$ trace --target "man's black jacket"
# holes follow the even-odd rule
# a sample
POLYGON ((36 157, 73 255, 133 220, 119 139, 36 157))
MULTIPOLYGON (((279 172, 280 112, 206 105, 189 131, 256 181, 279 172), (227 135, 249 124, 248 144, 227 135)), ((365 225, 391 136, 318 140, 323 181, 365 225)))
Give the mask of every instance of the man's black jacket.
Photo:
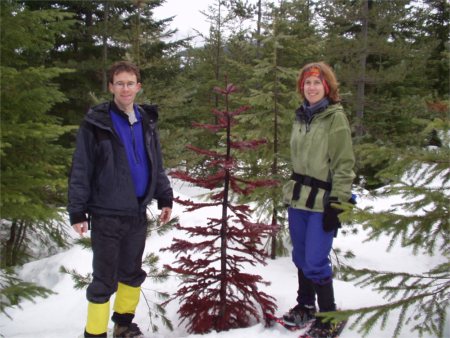
POLYGON ((87 214, 94 213, 109 215, 134 215, 145 210, 146 206, 155 198, 158 202, 158 208, 167 207, 172 207, 173 192, 163 166, 160 142, 156 126, 158 116, 157 107, 153 105, 142 105, 138 108, 142 118, 145 144, 151 168, 150 183, 145 196, 142 200, 138 200, 136 196, 125 149, 118 135, 115 133, 109 111, 112 102, 106 102, 91 108, 86 115, 78 131, 75 151, 73 155, 71 171, 69 177, 68 200, 68 209, 71 225, 87 220, 87 214))

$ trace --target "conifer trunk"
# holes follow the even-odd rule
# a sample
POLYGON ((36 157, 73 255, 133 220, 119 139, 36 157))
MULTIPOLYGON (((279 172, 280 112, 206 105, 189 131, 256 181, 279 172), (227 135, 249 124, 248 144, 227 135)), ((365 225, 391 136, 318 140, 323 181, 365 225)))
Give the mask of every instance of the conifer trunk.
POLYGON ((261 33, 262 13, 262 5, 261 0, 259 0, 257 4, 257 19, 256 38, 256 47, 257 45, 256 52, 256 59, 261 59, 261 46, 262 40, 261 33))
POLYGON ((362 4, 361 16, 362 24, 361 39, 362 45, 359 62, 359 76, 357 82, 356 112, 357 119, 356 134, 357 136, 361 136, 364 134, 363 121, 364 114, 365 96, 366 69, 367 54, 368 26, 369 0, 364 0, 362 4))
MULTIPOLYGON (((230 171, 227 167, 225 170, 224 187, 224 193, 222 207, 222 225, 220 233, 221 239, 221 275, 220 298, 220 303, 219 320, 224 323, 219 323, 218 328, 221 329, 226 326, 226 315, 227 287, 227 242, 228 220, 228 200, 230 185, 230 171)), ((227 123, 227 127, 226 131, 227 135, 226 142, 226 163, 229 163, 231 155, 231 120, 229 114, 226 115, 227 123)), ((226 95, 225 102, 226 111, 229 112, 228 98, 226 95)))
POLYGON ((9 233, 9 237, 4 247, 3 252, 1 263, 1 268, 16 266, 19 262, 19 258, 23 249, 24 241, 27 227, 26 223, 22 221, 14 220, 11 225, 9 233))
POLYGON ((227 211, 229 184, 229 170, 227 170, 225 176, 225 180, 224 195, 222 209, 222 226, 220 231, 221 243, 221 273, 220 296, 220 303, 219 318, 218 329, 221 330, 225 327, 225 323, 226 319, 225 316, 226 312, 227 290, 227 234, 228 225, 227 216, 227 211))
MULTIPOLYGON (((271 250, 271 259, 275 259, 276 258, 277 238, 277 234, 278 230, 274 230, 272 235, 271 250)), ((277 229, 277 210, 278 209, 274 208, 272 216, 272 220, 271 224, 273 229, 277 229)))
MULTIPOLYGON (((277 162, 278 154, 278 119, 279 109, 278 105, 279 91, 279 79, 277 70, 278 64, 278 50, 276 47, 274 51, 273 66, 275 70, 274 75, 274 81, 275 85, 274 92, 274 107, 273 130, 273 137, 274 141, 273 146, 273 160, 272 162, 271 175, 273 179, 278 173, 278 160, 277 162)), ((270 255, 271 259, 276 259, 277 235, 278 230, 277 230, 273 230, 271 237, 271 250, 270 255)), ((272 200, 273 209, 272 212, 272 220, 271 225, 276 229, 277 217, 276 201, 272 200)), ((274 25, 275 27, 274 31, 274 35, 278 34, 276 30, 277 29, 278 17, 276 17, 274 25)))
POLYGON ((107 44, 108 30, 109 10, 110 8, 109 1, 105 1, 104 4, 105 7, 104 12, 104 28, 102 40, 103 47, 102 52, 103 63, 102 76, 102 91, 106 93, 108 89, 108 85, 107 72, 108 50, 107 44))
MULTIPOLYGON (((221 12, 221 7, 222 3, 220 0, 218 6, 217 28, 216 35, 217 33, 217 40, 215 60, 215 70, 214 68, 215 76, 215 80, 219 83, 220 69, 221 46, 222 41, 221 40, 221 31, 222 27, 221 12)), ((219 94, 215 93, 215 100, 214 107, 218 107, 219 103, 219 94)), ((215 122, 217 125, 217 119, 216 117, 215 122)))

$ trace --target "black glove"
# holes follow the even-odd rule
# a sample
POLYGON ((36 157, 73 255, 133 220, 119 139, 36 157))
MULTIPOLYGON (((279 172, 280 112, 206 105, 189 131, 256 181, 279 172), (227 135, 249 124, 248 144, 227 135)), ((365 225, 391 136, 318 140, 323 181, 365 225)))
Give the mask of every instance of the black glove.
POLYGON ((329 232, 337 230, 341 225, 338 216, 343 210, 336 208, 330 204, 335 204, 339 205, 340 203, 336 197, 330 197, 329 202, 325 205, 324 209, 323 222, 323 228, 325 232, 329 232))

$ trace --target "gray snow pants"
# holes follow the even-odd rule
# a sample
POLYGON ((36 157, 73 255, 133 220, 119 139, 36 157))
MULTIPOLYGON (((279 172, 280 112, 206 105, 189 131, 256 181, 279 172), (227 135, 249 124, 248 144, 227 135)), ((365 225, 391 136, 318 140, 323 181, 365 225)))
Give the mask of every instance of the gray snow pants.
POLYGON ((87 289, 87 300, 93 303, 106 303, 117 289, 118 282, 134 287, 139 287, 144 281, 146 277, 146 273, 142 268, 142 258, 146 241, 147 229, 147 222, 146 213, 135 216, 118 216, 92 215, 91 222, 91 238, 93 254, 93 279, 87 289))

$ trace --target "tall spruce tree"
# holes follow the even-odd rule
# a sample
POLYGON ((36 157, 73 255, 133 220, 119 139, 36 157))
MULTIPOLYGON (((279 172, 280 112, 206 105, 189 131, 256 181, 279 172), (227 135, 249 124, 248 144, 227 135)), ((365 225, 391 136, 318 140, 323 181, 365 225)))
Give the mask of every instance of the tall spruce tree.
POLYGON ((29 260, 37 251, 40 256, 51 253, 66 244, 66 234, 60 213, 60 209, 64 202, 66 163, 69 153, 58 144, 58 139, 72 128, 63 126, 60 119, 48 113, 56 103, 64 101, 65 97, 56 84, 56 78, 70 70, 56 67, 45 67, 49 52, 54 45, 56 37, 69 30, 70 15, 57 10, 30 11, 14 1, 4 1, 0 3, 1 51, 0 75, 2 84, 0 105, 1 115, 1 132, 0 153, 1 179, 0 278, 0 312, 7 315, 7 308, 17 306, 21 300, 33 300, 36 296, 45 297, 53 292, 32 283, 24 282, 18 277, 12 268, 29 260))
POLYGON ((358 171, 368 188, 384 185, 378 192, 384 196, 394 195, 401 196, 404 203, 400 203, 387 210, 376 212, 369 208, 343 214, 344 219, 363 225, 368 233, 368 241, 388 235, 390 247, 398 240, 402 246, 411 248, 413 254, 432 255, 442 255, 447 261, 432 267, 427 271, 417 274, 401 271, 379 271, 341 267, 343 277, 365 287, 372 287, 385 297, 386 304, 342 311, 334 317, 341 319, 353 315, 357 318, 354 327, 358 327, 361 333, 367 334, 378 322, 383 328, 389 320, 394 320, 397 324, 394 336, 398 336, 406 323, 411 324, 414 332, 421 336, 435 335, 442 337, 448 306, 450 280, 449 271, 448 205, 449 191, 449 143, 448 104, 438 97, 433 99, 436 82, 423 81, 427 78, 435 78, 436 65, 443 65, 442 59, 430 56, 431 46, 428 33, 436 29, 427 24, 431 15, 437 14, 435 10, 425 10, 422 3, 407 1, 388 1, 364 0, 355 2, 333 1, 334 6, 324 6, 320 12, 325 18, 327 54, 343 85, 344 104, 353 108, 353 112, 358 112, 357 107, 364 107, 364 114, 355 123, 364 133, 364 138, 356 138, 357 144, 358 171), (432 149, 424 148, 430 141, 430 135, 434 135, 434 142, 439 147, 432 149), (363 96, 358 99, 358 83, 364 85, 363 96), (434 179, 440 182, 438 187, 432 183, 434 179), (427 70, 427 63, 435 66, 427 70), (436 64, 427 60, 439 60, 436 64), (398 317, 393 310, 398 310, 398 317))
MULTIPOLYGON (((73 73, 62 76, 60 80, 62 89, 70 101, 56 105, 55 113, 65 112, 62 117, 66 123, 78 124, 90 105, 101 100, 110 99, 107 83, 107 70, 112 63, 124 59, 132 61, 140 66, 146 89, 139 99, 145 101, 154 102, 165 93, 169 94, 164 89, 179 71, 179 60, 174 57, 175 52, 182 42, 178 41, 164 42, 163 38, 170 38, 175 31, 166 28, 173 18, 167 18, 157 21, 153 16, 154 9, 162 5, 163 0, 139 0, 131 1, 127 0, 107 1, 61 1, 19 1, 27 8, 34 10, 58 9, 67 13, 72 13, 76 21, 74 29, 58 36, 54 47, 49 53, 51 62, 60 66, 76 69, 73 73)), ((72 138, 66 142, 73 142, 72 138)))
POLYGON ((1 2, 1 81, 2 85, 1 98, 1 194, 2 220, 1 267, 13 266, 26 262, 33 251, 39 245, 41 249, 40 254, 47 254, 59 246, 64 246, 66 237, 60 212, 64 203, 66 176, 66 165, 69 154, 68 150, 58 144, 59 138, 73 128, 69 126, 63 127, 60 119, 48 113, 56 103, 65 101, 65 97, 56 84, 56 80, 61 74, 68 73, 68 69, 40 66, 45 62, 57 36, 69 28, 69 21, 63 20, 69 16, 57 10, 31 11, 14 2, 1 2))
POLYGON ((204 42, 181 50, 174 57, 180 60, 179 73, 171 84, 165 85, 171 95, 166 95, 156 102, 162 102, 161 107, 167 113, 160 127, 167 129, 161 132, 162 140, 166 139, 167 161, 174 167, 180 164, 199 171, 208 172, 210 168, 205 168, 199 158, 185 152, 184 145, 188 143, 206 147, 213 146, 215 141, 211 135, 200 135, 199 130, 187 128, 194 121, 202 121, 206 122, 215 117, 208 113, 211 106, 215 106, 219 97, 217 93, 211 91, 210 88, 220 85, 220 80, 224 74, 239 80, 245 79, 246 72, 235 71, 236 69, 229 66, 231 60, 245 60, 250 62, 249 50, 251 49, 245 40, 246 29, 242 28, 249 16, 250 6, 243 1, 232 0, 211 2, 207 9, 201 12, 210 25, 209 32, 205 34, 198 32, 198 38, 204 42))
POLYGON ((423 48, 422 39, 424 18, 425 14, 417 3, 407 0, 396 1, 366 0, 352 2, 333 0, 332 6, 321 6, 319 11, 324 23, 325 51, 326 59, 334 68, 341 84, 341 94, 344 105, 351 114, 350 118, 355 134, 356 151, 358 160, 357 167, 359 176, 364 176, 364 183, 369 189, 383 184, 375 176, 378 171, 383 169, 387 162, 368 163, 361 160, 359 144, 378 142, 388 145, 395 144, 401 148, 416 142, 415 138, 410 138, 411 128, 415 128, 410 122, 412 118, 421 117, 424 111, 420 108, 423 104, 421 96, 426 95, 430 92, 423 82, 423 76, 429 48, 423 48))
POLYGON ((396 100, 405 93, 406 78, 407 70, 413 66, 418 60, 413 58, 412 47, 405 32, 412 19, 409 0, 392 1, 372 0, 348 1, 334 0, 329 4, 322 4, 318 13, 322 16, 324 25, 324 33, 326 37, 325 52, 328 61, 336 70, 339 80, 342 84, 342 91, 345 104, 349 106, 354 114, 353 121, 356 135, 360 138, 367 134, 372 135, 386 127, 385 117, 389 118, 396 100))
POLYGON ((426 7, 421 12, 424 18, 424 23, 422 27, 424 31, 423 39, 426 44, 423 48, 426 50, 431 51, 427 59, 425 71, 424 73, 434 91, 434 95, 438 97, 444 97, 449 95, 449 69, 450 47, 448 43, 448 39, 450 16, 450 2, 441 0, 424 0, 426 7))
POLYGON ((179 313, 183 321, 188 320, 188 331, 196 333, 204 333, 214 330, 220 331, 248 326, 252 317, 260 321, 262 313, 273 312, 276 308, 272 297, 259 290, 258 284, 265 283, 260 276, 244 272, 246 265, 264 264, 266 255, 261 245, 261 238, 272 230, 270 225, 253 222, 250 218, 251 210, 248 205, 238 205, 233 203, 237 195, 249 194, 255 188, 275 184, 270 180, 246 180, 238 176, 238 164, 232 152, 236 150, 252 150, 265 141, 261 140, 239 140, 232 132, 232 128, 237 122, 236 117, 248 109, 245 105, 231 111, 229 97, 237 88, 230 83, 224 88, 215 88, 216 92, 225 98, 224 110, 213 109, 217 118, 218 124, 196 124, 196 126, 216 133, 221 136, 220 147, 212 150, 189 146, 188 148, 203 156, 208 164, 215 172, 206 176, 200 176, 184 171, 174 171, 171 176, 211 190, 210 202, 197 202, 177 199, 177 202, 187 207, 187 212, 206 207, 222 206, 219 215, 209 217, 206 225, 183 226, 177 223, 176 228, 187 232, 192 237, 201 239, 197 241, 190 241, 174 238, 171 246, 165 249, 177 254, 177 260, 166 268, 183 276, 180 287, 171 300, 181 298, 179 313))
MULTIPOLYGON (((71 13, 76 21, 73 29, 57 36, 54 47, 49 51, 50 58, 48 62, 76 70, 75 72, 63 75, 59 80, 62 90, 66 95, 69 101, 57 104, 54 110, 56 115, 60 116, 66 124, 79 124, 87 109, 91 105, 93 100, 92 96, 101 96, 107 93, 106 73, 107 69, 112 62, 125 57, 125 51, 122 34, 125 29, 123 17, 126 17, 133 6, 129 1, 63 1, 20 1, 24 7, 34 11, 44 11, 50 9, 58 9, 66 13, 71 13)), ((69 145, 73 138, 66 140, 69 145)))
MULTIPOLYGON (((265 176, 283 182, 290 174, 287 164, 289 160, 289 148, 288 141, 295 108, 299 105, 299 97, 295 89, 295 81, 300 67, 321 54, 321 47, 316 43, 317 35, 313 28, 312 6, 308 3, 303 1, 282 1, 278 6, 272 5, 266 7, 261 25, 262 35, 258 54, 260 58, 251 63, 252 70, 246 83, 250 90, 248 96, 241 100, 256 108, 253 113, 246 114, 240 118, 241 128, 249 137, 256 138, 265 137, 268 141, 268 147, 261 147, 258 151, 243 154, 243 159, 250 169, 245 173, 251 177, 265 176)), ((272 223, 274 227, 280 229, 271 238, 269 251, 272 258, 288 253, 283 243, 287 233, 286 229, 281 225, 286 224, 284 208, 279 197, 280 187, 273 187, 269 193, 270 198, 267 198, 267 189, 256 191, 246 199, 259 201, 257 211, 263 221, 272 223)))

